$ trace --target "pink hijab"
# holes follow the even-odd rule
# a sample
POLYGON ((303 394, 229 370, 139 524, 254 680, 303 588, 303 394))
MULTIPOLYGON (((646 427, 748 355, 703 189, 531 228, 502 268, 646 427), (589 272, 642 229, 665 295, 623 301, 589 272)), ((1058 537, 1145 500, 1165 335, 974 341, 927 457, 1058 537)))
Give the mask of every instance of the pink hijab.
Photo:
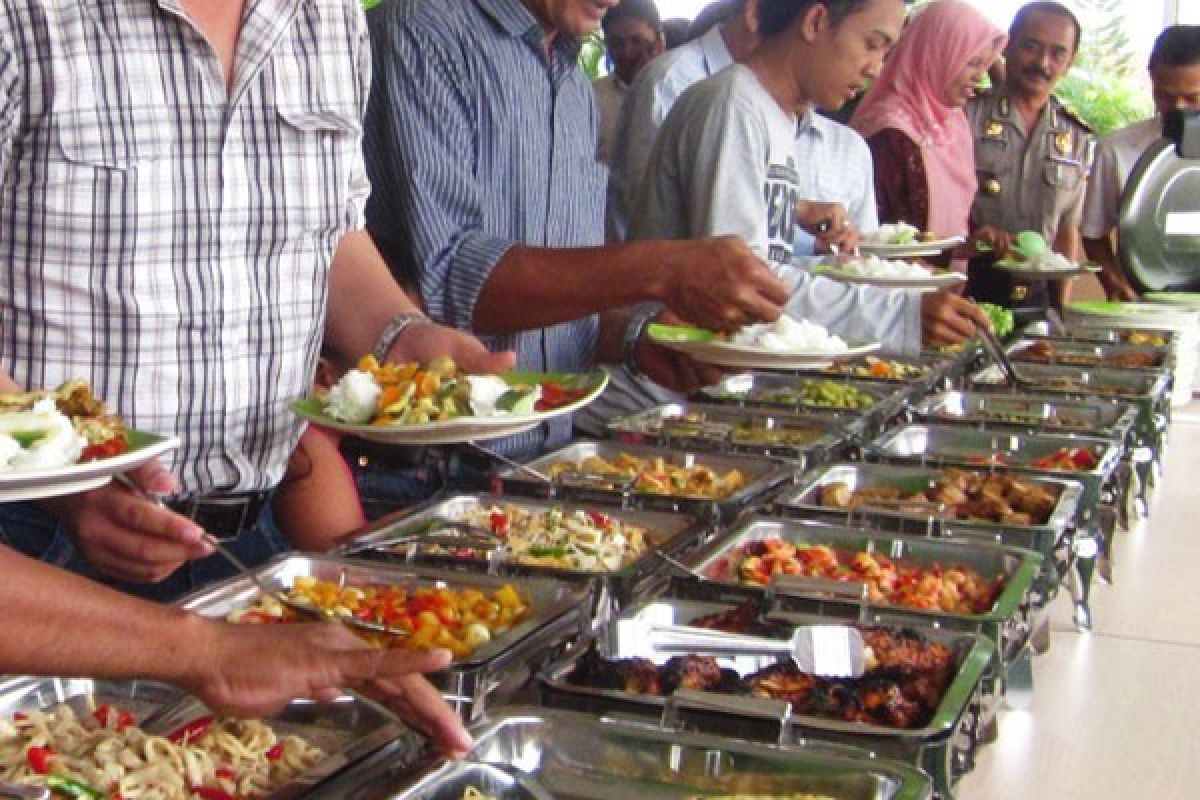
POLYGON ((866 138, 890 126, 906 133, 921 149, 929 194, 928 230, 943 235, 967 235, 969 211, 977 188, 972 133, 964 110, 946 104, 942 97, 946 86, 986 44, 993 44, 995 56, 1000 54, 1007 37, 1003 31, 963 0, 937 0, 914 13, 876 81, 863 98, 852 119, 852 126, 866 138))

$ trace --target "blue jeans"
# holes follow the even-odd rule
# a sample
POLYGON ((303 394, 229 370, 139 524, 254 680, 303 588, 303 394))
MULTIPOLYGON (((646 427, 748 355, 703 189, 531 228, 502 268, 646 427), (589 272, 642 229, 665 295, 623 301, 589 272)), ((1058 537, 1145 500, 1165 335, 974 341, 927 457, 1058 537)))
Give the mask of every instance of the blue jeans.
POLYGON ((365 515, 372 520, 403 509, 426 502, 442 491, 485 491, 489 489, 490 471, 474 463, 464 461, 457 452, 431 449, 428 456, 420 464, 410 467, 395 467, 367 459, 351 461, 351 468, 354 475, 365 515))
MULTIPOLYGON (((187 594, 234 575, 238 571, 219 554, 186 563, 161 582, 155 584, 123 582, 103 575, 79 552, 67 530, 56 518, 28 503, 0 504, 0 544, 47 564, 65 569, 130 594, 161 602, 172 602, 187 594)), ((244 529, 236 540, 226 545, 249 566, 259 565, 288 548, 267 506, 254 524, 244 529)))

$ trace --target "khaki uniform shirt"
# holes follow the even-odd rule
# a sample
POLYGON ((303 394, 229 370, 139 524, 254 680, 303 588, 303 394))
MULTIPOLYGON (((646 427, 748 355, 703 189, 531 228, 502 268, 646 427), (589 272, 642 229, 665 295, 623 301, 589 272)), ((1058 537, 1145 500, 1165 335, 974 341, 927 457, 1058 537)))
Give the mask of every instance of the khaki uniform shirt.
POLYGON ((1027 136, 1019 112, 1004 93, 993 91, 980 94, 969 103, 966 110, 972 128, 979 188, 972 209, 973 225, 989 225, 1015 233, 1024 230, 1038 230, 1052 248, 1061 226, 1078 226, 1081 220, 1086 183, 1094 141, 1089 128, 1053 96, 1027 136))

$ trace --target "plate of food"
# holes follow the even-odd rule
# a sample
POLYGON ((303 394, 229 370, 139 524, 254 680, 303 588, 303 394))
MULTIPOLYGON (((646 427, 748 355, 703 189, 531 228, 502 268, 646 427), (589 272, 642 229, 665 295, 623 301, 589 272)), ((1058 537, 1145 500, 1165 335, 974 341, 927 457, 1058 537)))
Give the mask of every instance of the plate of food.
POLYGON ((1099 265, 1073 262, 1050 248, 1041 234, 1035 231, 1021 231, 1016 236, 1007 253, 993 264, 997 268, 1018 277, 1040 280, 1052 280, 1069 278, 1100 271, 1099 265))
POLYGON ((448 444, 499 438, 524 432, 549 419, 579 410, 595 399, 607 385, 608 377, 604 371, 576 374, 510 371, 501 375, 473 375, 462 372, 449 358, 436 359, 428 365, 408 364, 378 364, 373 357, 365 357, 327 392, 292 402, 293 411, 310 422, 337 431, 380 442, 405 445, 448 444))
POLYGON ((55 389, 0 394, 0 502, 14 502, 81 492, 103 486, 115 475, 131 470, 178 447, 179 439, 129 429, 120 418, 107 412, 103 403, 95 398, 88 384, 79 380, 70 380, 55 389))
POLYGON ((651 340, 660 345, 683 353, 698 361, 720 366, 755 369, 790 369, 830 364, 837 359, 859 356, 879 349, 879 342, 850 345, 818 324, 794 319, 784 314, 775 323, 765 323, 746 326, 734 334, 726 335, 694 327, 651 324, 646 328, 651 340))
POLYGON ((955 285, 965 280, 965 275, 949 270, 930 267, 909 261, 885 259, 877 255, 865 255, 860 257, 840 258, 836 261, 820 264, 814 269, 814 273, 846 283, 861 284, 889 288, 927 289, 931 290, 955 285))
POLYGON ((890 224, 882 224, 874 231, 864 235, 860 240, 858 248, 862 254, 884 257, 909 257, 938 255, 963 243, 965 239, 961 236, 944 237, 930 232, 925 232, 904 222, 890 224))

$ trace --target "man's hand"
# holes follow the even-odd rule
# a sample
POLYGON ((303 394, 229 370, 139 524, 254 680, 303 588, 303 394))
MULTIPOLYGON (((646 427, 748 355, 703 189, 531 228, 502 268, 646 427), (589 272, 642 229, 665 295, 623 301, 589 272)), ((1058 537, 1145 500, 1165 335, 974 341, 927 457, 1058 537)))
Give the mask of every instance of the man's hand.
POLYGON ((796 205, 795 214, 797 223, 816 239, 816 251, 820 253, 832 252, 834 244, 841 253, 853 253, 859 245, 860 233, 851 225, 845 206, 840 202, 828 202, 803 201, 796 205))
MULTIPOLYGON (((984 225, 972 232, 967 242, 963 247, 965 251, 962 257, 970 258, 985 252, 994 253, 997 258, 1001 258, 1008 252, 1015 241, 1015 234, 989 225, 984 225), (980 244, 984 245, 984 250, 979 248, 980 244)), ((960 255, 957 250, 955 255, 960 255)))
POLYGON ((717 331, 733 331, 746 324, 777 319, 789 295, 787 286, 774 275, 762 260, 751 251, 740 237, 725 236, 717 238, 671 242, 664 248, 665 262, 655 294, 678 317, 701 327, 717 331))
POLYGON ((1118 275, 1111 271, 1105 270, 1098 276, 1103 286, 1107 299, 1111 301, 1128 302, 1137 302, 1140 298, 1137 292, 1122 275, 1118 275))
POLYGON ((941 291, 926 294, 922 296, 921 309, 922 341, 924 345, 957 344, 973 336, 977 325, 990 325, 988 318, 975 304, 955 294, 941 291))
MULTIPOLYGON (((158 582, 170 575, 186 561, 211 555, 212 549, 202 540, 203 530, 190 520, 116 484, 75 495, 41 501, 41 505, 65 523, 74 537, 75 543, 88 561, 104 574, 130 582, 158 582)), ((176 481, 158 461, 154 460, 128 473, 127 477, 150 494, 168 494, 177 490, 176 481)))
POLYGON ((517 359, 513 352, 490 353, 476 337, 462 331, 435 323, 422 321, 410 326, 397 338, 385 360, 397 363, 417 362, 425 364, 440 356, 450 357, 464 372, 477 373, 498 373, 513 368, 517 359))
MULTIPOLYGON (((702 387, 719 383, 723 373, 718 368, 698 362, 683 354, 652 342, 643 332, 635 350, 635 360, 639 370, 660 385, 673 390, 686 393, 702 387)), ((655 316, 654 321, 670 325, 684 324, 682 320, 665 310, 655 316)))
POLYGON ((322 623, 279 625, 236 625, 202 619, 201 645, 178 682, 216 712, 245 716, 260 716, 276 711, 294 698, 333 699, 342 687, 357 688, 370 692, 419 729, 431 735, 443 750, 455 755, 466 753, 472 742, 457 716, 421 674, 443 669, 452 661, 449 651, 382 650, 371 647, 340 624, 322 623))

